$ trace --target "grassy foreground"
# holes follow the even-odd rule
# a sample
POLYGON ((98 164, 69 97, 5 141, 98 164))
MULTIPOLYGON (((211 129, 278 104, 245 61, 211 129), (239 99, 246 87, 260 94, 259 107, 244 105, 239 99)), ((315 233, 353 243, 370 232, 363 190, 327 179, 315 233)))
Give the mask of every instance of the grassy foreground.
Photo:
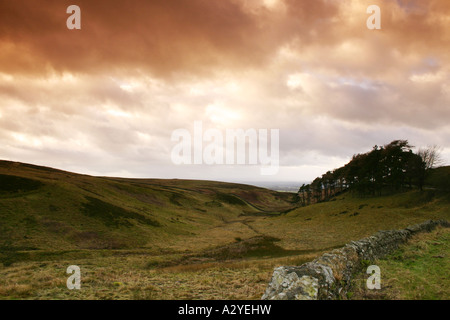
POLYGON ((374 263, 380 267, 381 273, 381 290, 369 290, 366 286, 366 279, 368 275, 361 274, 356 277, 353 282, 353 289, 348 295, 352 299, 424 300, 450 300, 450 279, 448 275, 450 272, 450 229, 446 228, 439 228, 430 233, 426 233, 418 234, 406 244, 402 245, 396 252, 374 263))
POLYGON ((438 195, 435 190, 413 191, 384 197, 360 198, 344 193, 331 201, 300 208, 292 201, 294 194, 276 192, 251 186, 208 181, 103 178, 80 175, 48 168, 0 161, 0 202, 0 299, 260 299, 275 267, 283 265, 299 265, 348 242, 369 236, 381 229, 398 229, 430 219, 450 219, 450 202, 447 196, 438 195), (71 265, 78 265, 81 269, 81 290, 68 290, 66 268, 71 265))

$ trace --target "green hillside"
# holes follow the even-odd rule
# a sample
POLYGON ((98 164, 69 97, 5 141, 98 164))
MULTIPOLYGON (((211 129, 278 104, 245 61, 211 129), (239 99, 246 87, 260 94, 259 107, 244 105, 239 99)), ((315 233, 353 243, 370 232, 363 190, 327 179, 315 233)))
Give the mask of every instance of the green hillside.
POLYGON ((445 192, 449 192, 450 190, 450 166, 442 166, 444 167, 440 167, 432 169, 431 170, 427 178, 426 183, 427 186, 432 188, 436 188, 440 190, 445 192))
MULTIPOLYGON (((213 235, 209 235, 207 239, 203 239, 205 231, 228 224, 232 225, 234 220, 246 221, 246 217, 276 215, 294 208, 293 194, 279 193, 253 186, 207 181, 140 179, 127 179, 94 177, 26 164, 0 161, 0 217, 3 222, 0 226, 0 247, 15 248, 44 249, 111 249, 165 247, 177 246, 181 242, 185 244, 184 238, 195 236, 198 242, 211 243, 213 235)), ((229 237, 245 237, 248 226, 229 227, 229 237)))
POLYGON ((275 267, 282 265, 297 265, 310 260, 323 252, 370 235, 381 229, 397 229, 429 219, 450 219, 450 202, 446 193, 441 192, 431 184, 422 191, 411 191, 385 196, 356 196, 349 192, 344 192, 326 202, 300 207, 294 194, 282 193, 247 185, 209 181, 187 180, 130 179, 95 177, 15 162, 0 161, 0 298, 85 299, 260 299, 275 267), (83 271, 83 291, 69 291, 65 284, 66 279, 65 268, 73 264, 79 265, 83 271))

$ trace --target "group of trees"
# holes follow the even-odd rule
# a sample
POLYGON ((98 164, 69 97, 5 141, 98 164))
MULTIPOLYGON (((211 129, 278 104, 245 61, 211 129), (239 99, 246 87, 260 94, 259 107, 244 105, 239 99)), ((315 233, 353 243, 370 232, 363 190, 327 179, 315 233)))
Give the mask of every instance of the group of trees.
POLYGON ((320 177, 316 177, 311 184, 303 184, 300 188, 298 194, 298 200, 304 205, 327 200, 332 197, 345 190, 349 190, 360 195, 381 195, 382 191, 395 192, 410 188, 416 187, 422 190, 425 180, 427 171, 435 165, 439 159, 438 147, 430 147, 425 149, 421 149, 415 154, 407 140, 396 140, 388 144, 380 147, 375 145, 370 152, 354 155, 350 162, 340 168, 327 172, 320 177))

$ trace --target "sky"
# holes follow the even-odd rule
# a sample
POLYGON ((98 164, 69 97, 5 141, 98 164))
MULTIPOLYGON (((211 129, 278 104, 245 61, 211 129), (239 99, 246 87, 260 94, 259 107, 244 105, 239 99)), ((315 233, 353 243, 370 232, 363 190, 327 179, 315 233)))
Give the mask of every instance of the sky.
POLYGON ((374 145, 383 145, 398 139, 408 140, 415 148, 440 145, 444 165, 450 163, 450 0, 219 0, 133 0, 70 0, 0 0, 0 159, 38 164, 85 174, 122 177, 202 179, 241 182, 250 181, 309 181, 348 162, 354 154, 370 151, 374 145), (225 135, 228 129, 279 131, 279 167, 275 174, 261 175, 261 161, 255 164, 174 164, 172 153, 177 142, 171 138, 178 128, 193 134, 195 122, 201 122, 204 130, 210 129, 225 135), (371 4, 381 8, 381 29, 370 30, 365 22, 372 15, 365 12, 371 4), (66 23, 71 14, 66 12, 68 5, 78 5, 81 11, 81 29, 68 29, 66 23))

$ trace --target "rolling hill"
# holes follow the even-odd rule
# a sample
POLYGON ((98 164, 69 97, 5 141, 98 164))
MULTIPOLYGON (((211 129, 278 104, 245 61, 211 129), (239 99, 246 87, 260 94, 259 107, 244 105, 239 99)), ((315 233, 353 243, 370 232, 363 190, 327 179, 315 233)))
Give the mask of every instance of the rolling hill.
MULTIPOLYGON (((6 161, 0 161, 0 298, 79 299, 260 299, 274 268, 281 265, 297 265, 311 260, 318 255, 351 241, 369 236, 379 230, 398 229, 430 219, 450 219, 450 200, 447 193, 441 193, 432 184, 422 192, 416 190, 379 197, 366 196, 360 197, 346 191, 328 201, 302 207, 295 200, 295 194, 275 191, 248 185, 196 180, 131 179, 87 176, 29 164, 6 161), (67 291, 65 268, 73 264, 80 265, 83 273, 83 291, 67 291)), ((430 179, 441 181, 442 172, 447 173, 447 167, 434 172, 430 179)))
POLYGON ((185 238, 195 236, 198 242, 204 241, 205 245, 215 241, 212 234, 204 235, 205 232, 219 226, 229 230, 229 238, 240 237, 244 238, 248 228, 244 223, 254 217, 278 215, 294 208, 293 194, 281 193, 253 186, 209 181, 105 178, 82 175, 49 168, 20 163, 0 161, 0 215, 2 222, 0 229, 0 244, 14 248, 55 249, 104 249, 147 248, 161 245, 167 248, 185 238))

